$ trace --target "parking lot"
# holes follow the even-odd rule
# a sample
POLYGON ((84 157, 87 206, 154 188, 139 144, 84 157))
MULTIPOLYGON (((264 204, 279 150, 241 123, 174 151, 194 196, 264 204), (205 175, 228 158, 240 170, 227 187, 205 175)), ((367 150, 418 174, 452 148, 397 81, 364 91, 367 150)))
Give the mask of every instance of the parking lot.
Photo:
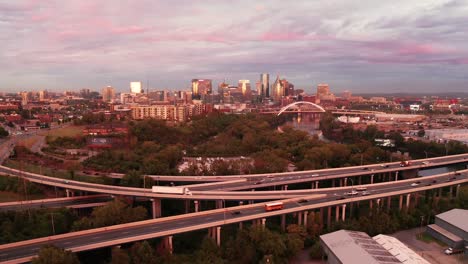
MULTIPOLYGON (((417 239, 417 235, 421 232, 421 228, 415 228, 410 230, 400 231, 390 235, 397 238, 407 246, 427 260, 428 262, 436 264, 453 264, 468 263, 468 258, 464 258, 464 254, 449 255, 445 255, 444 251, 447 247, 442 246, 435 242, 426 243, 426 242, 417 239)), ((422 230, 424 231, 424 227, 422 230)))

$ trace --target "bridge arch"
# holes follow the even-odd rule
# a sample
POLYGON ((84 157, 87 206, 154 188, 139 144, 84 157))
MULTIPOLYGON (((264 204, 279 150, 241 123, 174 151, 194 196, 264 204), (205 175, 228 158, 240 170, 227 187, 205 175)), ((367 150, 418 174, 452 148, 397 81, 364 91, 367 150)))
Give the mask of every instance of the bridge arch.
POLYGON ((282 108, 281 109, 277 115, 278 116, 280 115, 288 109, 290 108, 301 104, 310 105, 318 109, 317 113, 318 112, 325 112, 325 109, 319 105, 317 105, 317 104, 305 101, 298 101, 285 106, 282 108))

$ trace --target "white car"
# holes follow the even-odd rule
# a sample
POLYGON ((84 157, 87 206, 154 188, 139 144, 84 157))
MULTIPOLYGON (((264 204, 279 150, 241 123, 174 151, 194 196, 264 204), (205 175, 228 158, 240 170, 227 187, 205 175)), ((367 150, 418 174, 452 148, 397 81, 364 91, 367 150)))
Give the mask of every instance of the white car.
POLYGON ((413 183, 409 186, 415 187, 419 185, 418 183, 413 183))
POLYGON ((356 195, 359 193, 357 191, 353 190, 344 194, 347 195, 356 195))
POLYGON ((427 161, 423 161, 422 164, 425 165, 429 164, 429 162, 427 161))

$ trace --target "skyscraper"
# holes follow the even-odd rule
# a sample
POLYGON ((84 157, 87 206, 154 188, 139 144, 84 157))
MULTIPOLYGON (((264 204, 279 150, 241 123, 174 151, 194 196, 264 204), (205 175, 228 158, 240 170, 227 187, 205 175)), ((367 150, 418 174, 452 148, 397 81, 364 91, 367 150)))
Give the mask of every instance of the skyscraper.
POLYGON ((269 89, 269 74, 267 73, 262 73, 260 76, 261 85, 261 89, 258 92, 258 94, 262 97, 268 97, 270 96, 269 89))
POLYGON ((112 102, 114 99, 115 95, 115 91, 113 87, 109 86, 108 86, 102 89, 102 97, 104 102, 112 102))
POLYGON ((330 94, 330 92, 329 85, 327 84, 318 84, 317 89, 317 97, 320 98, 321 96, 325 96, 330 94))
POLYGON ((192 79, 192 99, 202 99, 203 96, 212 93, 212 80, 208 79, 192 79))
POLYGON ((238 87, 239 91, 241 92, 244 99, 250 99, 251 97, 251 89, 250 80, 239 80, 238 87))
POLYGON ((274 101, 280 101, 281 99, 285 94, 285 82, 287 85, 287 82, 284 78, 284 80, 280 80, 279 75, 278 75, 274 83, 272 84, 271 89, 271 97, 272 97, 274 101))
POLYGON ((142 82, 130 82, 130 89, 131 93, 133 93, 138 94, 143 93, 142 84, 142 82))

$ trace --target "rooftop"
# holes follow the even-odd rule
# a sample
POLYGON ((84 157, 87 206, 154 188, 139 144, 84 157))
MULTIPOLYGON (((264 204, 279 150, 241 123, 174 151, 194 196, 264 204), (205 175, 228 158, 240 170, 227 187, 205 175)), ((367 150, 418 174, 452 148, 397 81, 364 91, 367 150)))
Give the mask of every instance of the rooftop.
POLYGON ((343 230, 338 231, 320 236, 322 241, 342 263, 351 264, 383 264, 402 263, 399 259, 395 258, 389 251, 379 244, 368 235, 366 233, 362 232, 343 230))
POLYGON ((396 258, 403 263, 408 264, 430 264, 430 263, 397 239, 393 237, 385 235, 380 234, 373 237, 373 239, 391 253, 396 258))
POLYGON ((467 222, 468 216, 468 210, 458 209, 452 209, 452 210, 436 215, 436 217, 448 223, 461 229, 466 232, 468 232, 468 220, 467 222))

